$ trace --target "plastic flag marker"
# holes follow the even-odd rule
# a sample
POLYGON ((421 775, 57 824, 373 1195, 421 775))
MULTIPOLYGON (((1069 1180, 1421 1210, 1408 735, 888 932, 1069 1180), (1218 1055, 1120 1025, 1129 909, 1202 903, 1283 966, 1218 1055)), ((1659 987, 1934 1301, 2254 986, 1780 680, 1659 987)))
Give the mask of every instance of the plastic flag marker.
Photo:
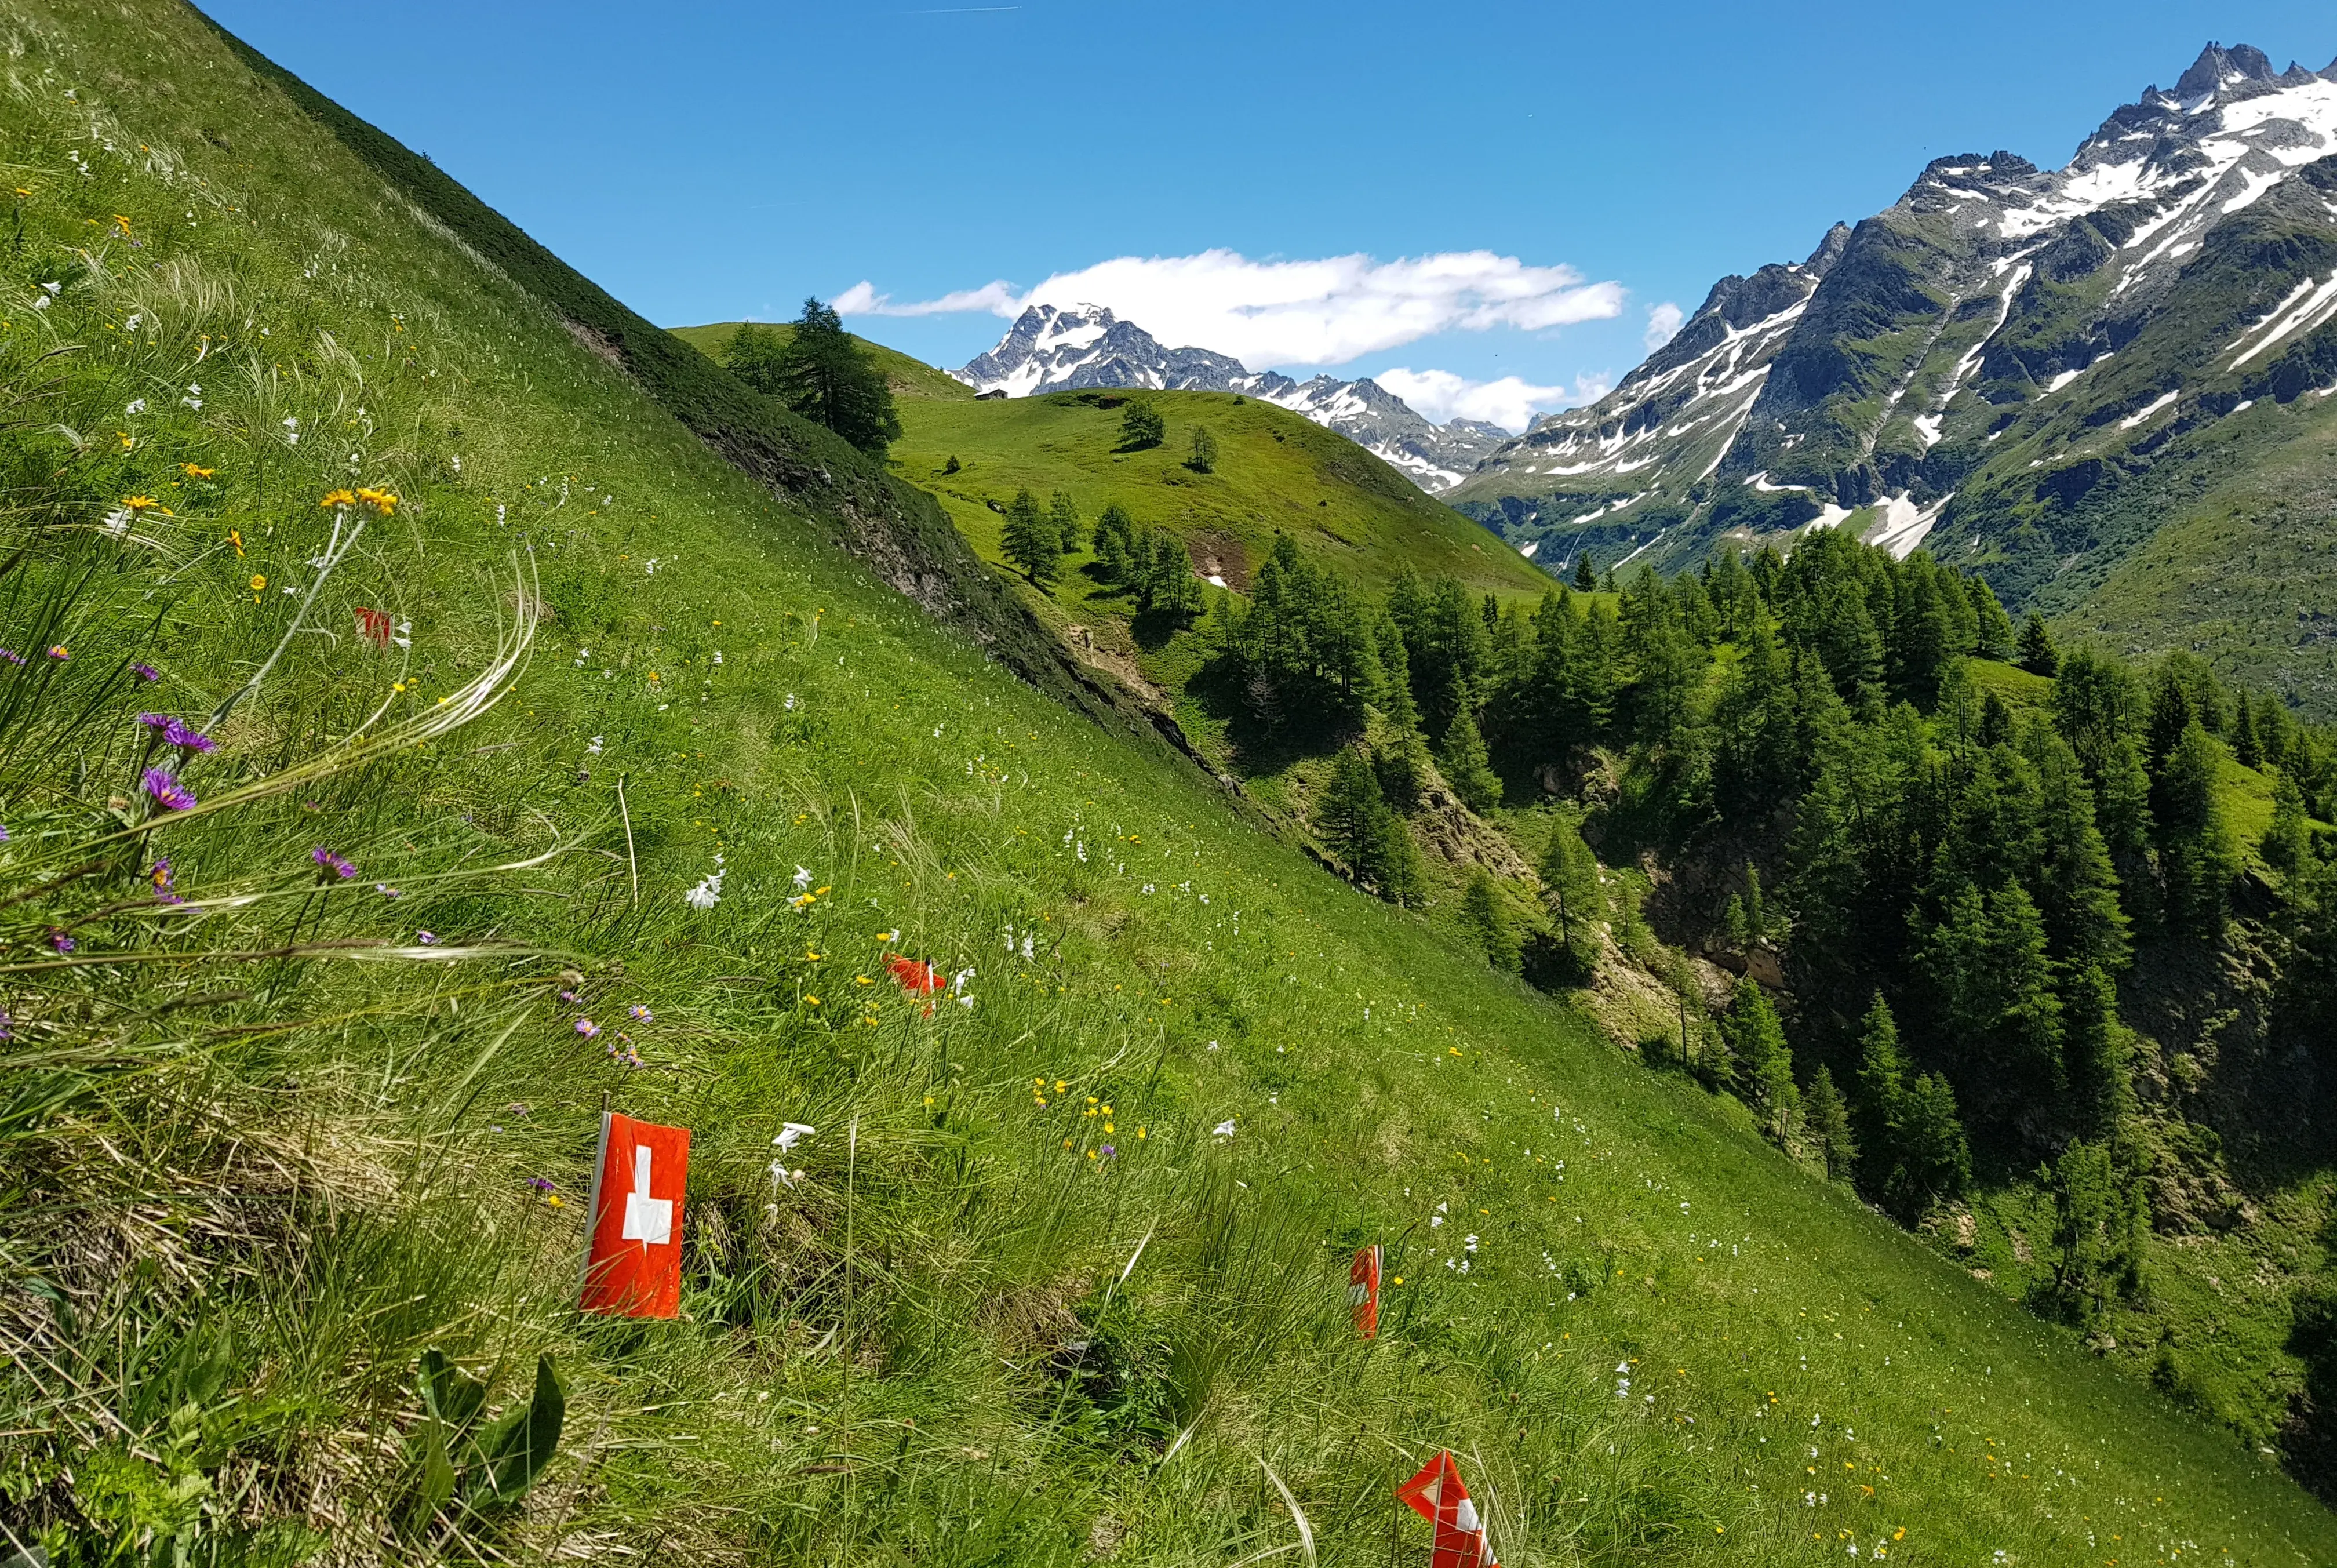
POLYGON ((1383 1271, 1382 1248, 1374 1242, 1359 1249, 1354 1255, 1351 1267, 1348 1298, 1356 1333, 1364 1340, 1375 1339, 1378 1324, 1379 1299, 1383 1271))
POLYGON ((591 1230, 580 1305, 583 1310, 629 1316, 670 1318, 678 1315, 681 1254, 682 1209, 690 1134, 688 1129, 661 1126, 604 1112, 589 1210, 591 1230))
POLYGON ((1397 1491, 1397 1497, 1431 1522, 1434 1528, 1430 1568, 1499 1568, 1476 1509, 1462 1485, 1451 1453, 1441 1452, 1397 1491))

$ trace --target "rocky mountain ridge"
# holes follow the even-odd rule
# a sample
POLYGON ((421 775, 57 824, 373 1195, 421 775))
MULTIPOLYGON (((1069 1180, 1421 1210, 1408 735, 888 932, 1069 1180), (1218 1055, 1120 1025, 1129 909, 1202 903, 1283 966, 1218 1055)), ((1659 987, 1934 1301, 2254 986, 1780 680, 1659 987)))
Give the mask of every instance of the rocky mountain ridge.
POLYGON ((1022 397, 1043 391, 1100 388, 1148 388, 1236 392, 1276 404, 1347 436, 1399 469, 1431 495, 1452 489, 1510 436, 1497 426, 1462 419, 1438 426, 1369 378, 1345 382, 1325 373, 1302 383, 1273 371, 1251 372, 1237 359, 1202 348, 1164 347, 1148 332, 1103 307, 1085 304, 1064 308, 1049 305, 1028 306, 996 347, 953 374, 979 391, 1022 397))
MULTIPOLYGON (((1722 279, 1680 332, 1597 404, 1551 416, 1493 452, 1449 499, 1561 570, 1585 549, 1599 561, 1694 564, 1719 540, 1782 540, 1810 527, 1850 525, 1902 555, 1921 544, 1984 573, 2008 600, 2088 625, 2137 651, 2195 642, 2208 581, 2169 597, 2148 572, 2162 534, 2219 553, 2289 497, 2337 487, 2326 397, 2337 385, 2337 73, 2275 68, 2258 49, 2210 44, 2176 83, 2116 110, 2058 170, 2003 152, 1935 159, 1892 207, 1853 226, 1836 225, 1807 260, 1722 279), (2219 507, 2230 526, 2194 538, 2219 507)), ((2231 604, 2232 632, 2219 656, 2323 710, 2337 705, 2337 655, 2284 622, 2308 604, 2231 604)))

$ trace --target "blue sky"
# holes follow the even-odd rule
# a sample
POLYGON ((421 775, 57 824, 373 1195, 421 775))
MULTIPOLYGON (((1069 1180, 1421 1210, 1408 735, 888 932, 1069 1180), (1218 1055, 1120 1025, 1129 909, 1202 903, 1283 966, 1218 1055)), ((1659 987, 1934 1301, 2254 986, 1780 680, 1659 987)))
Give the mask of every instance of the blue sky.
POLYGON ((616 295, 661 324, 790 316, 807 293, 902 307, 972 294, 973 309, 854 318, 855 329, 933 362, 956 366, 992 343, 1008 323, 982 307, 1065 277, 1158 331, 1297 373, 1411 374, 1414 398, 1433 413, 1522 409, 1532 394, 1468 391, 1511 376, 1528 388, 1590 388, 1623 374, 1644 354, 1651 309, 1694 309, 1716 276, 1806 255, 1829 223, 1888 206, 1931 156, 2002 147, 2055 166, 2117 105, 2175 79, 2210 37, 2322 68, 2337 54, 2337 12, 2297 0, 2068 0, 1899 5, 1223 3, 1029 0, 1014 5, 614 4, 612 0, 205 0, 219 22, 442 166, 616 295))

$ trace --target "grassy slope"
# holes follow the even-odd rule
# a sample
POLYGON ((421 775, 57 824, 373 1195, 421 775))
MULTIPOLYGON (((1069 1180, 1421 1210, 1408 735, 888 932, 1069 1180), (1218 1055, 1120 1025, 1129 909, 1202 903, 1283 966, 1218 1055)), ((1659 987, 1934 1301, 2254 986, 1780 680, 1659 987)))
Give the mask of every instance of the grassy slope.
MULTIPOLYGON (((222 201, 171 245, 237 276, 243 308, 297 343, 322 326, 369 348, 398 310, 427 366, 430 440, 461 431, 462 474, 417 470, 410 590, 445 609, 447 660, 480 615, 474 570, 523 531, 543 549, 552 639, 494 732, 375 804, 391 824, 523 823, 520 798, 619 853, 611 776, 628 774, 643 904, 632 910, 610 860, 589 854, 437 916, 455 931, 518 922, 584 961, 592 1004, 654 1004, 641 1074, 611 1069, 551 1006, 481 1067, 470 1102, 442 1097, 479 1051, 435 1034, 362 1044, 406 1064, 397 1086, 335 1034, 305 1041, 303 1118, 439 1142, 455 1172, 397 1200, 443 1250, 436 1275, 328 1250, 333 1291, 289 1290, 264 1315, 229 1280, 210 1298, 313 1404, 303 1443, 380 1427, 403 1403, 396 1378, 347 1377, 348 1363, 399 1368, 429 1342, 484 1356, 553 1348, 572 1372, 572 1434, 541 1533, 650 1539, 689 1558, 1062 1560, 1101 1540, 1127 1561, 1217 1561, 1290 1543, 1259 1459, 1289 1485, 1334 1560, 1378 1553, 1389 1538, 1391 1476, 1450 1443, 1489 1495, 1504 1561, 1841 1562, 1841 1531, 1905 1563, 2094 1563, 2204 1548, 2251 1563, 2328 1561, 2337 1530, 2283 1481, 1760 1145, 1736 1110, 1618 1058, 1585 1024, 1247 831, 1216 796, 1011 680, 838 553, 830 535, 720 462, 518 288, 460 253, 178 9, 17 11, 23 91, 4 106, 56 244, 103 209, 147 221, 175 208, 185 188, 133 169, 128 141, 171 149, 222 201), (689 1321, 642 1331, 569 1315, 576 1217, 527 1203, 528 1173, 579 1191, 602 1093, 633 1112, 695 1126, 689 1321), (977 1005, 925 1020, 857 984, 892 926, 914 951, 976 970, 977 1005), (1388 1336, 1364 1352, 1338 1329, 1345 1246, 1374 1234, 1398 1241, 1388 1336), (1061 1383, 1065 1343, 1146 1236, 1110 1324, 1128 1385, 1061 1383), (774 1190, 768 1138, 789 1116, 818 1123, 801 1186, 774 1190), (1119 1161, 1089 1163, 1085 1096, 1117 1103, 1119 1161), (722 906, 699 917, 680 902, 721 846, 731 867, 722 906), (832 890, 801 915, 787 906, 796 865, 832 890), (119 152, 86 139, 89 103, 120 120, 119 152), (106 171, 85 194, 61 156, 70 141, 106 171), (1004 926, 1040 934, 1032 961, 1002 952, 1004 926)), ((186 633, 180 668, 247 657, 277 630, 225 618, 186 633)), ((308 502, 275 548, 296 568, 308 502)))
MULTIPOLYGON (((896 397, 968 401, 975 397, 974 389, 944 371, 883 345, 856 337, 855 341, 880 365, 896 397)), ((739 323, 729 322, 670 328, 671 336, 719 360, 739 323)), ((768 329, 783 341, 791 341, 794 328, 790 323, 769 324, 768 329)))

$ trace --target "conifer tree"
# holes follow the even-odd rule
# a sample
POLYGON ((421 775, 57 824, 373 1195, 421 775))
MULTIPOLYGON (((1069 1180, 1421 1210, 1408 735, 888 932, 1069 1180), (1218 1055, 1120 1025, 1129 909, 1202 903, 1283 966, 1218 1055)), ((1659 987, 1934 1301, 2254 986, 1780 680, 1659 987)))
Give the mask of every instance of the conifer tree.
POLYGON ((892 392, 882 371, 846 333, 836 312, 816 299, 808 299, 775 371, 771 391, 799 415, 828 427, 861 451, 880 456, 902 432, 892 392))
POLYGON ((2013 717, 2009 707, 1999 692, 1992 689, 1984 693, 1981 702, 1976 740, 1982 747, 1991 747, 2009 743, 2013 734, 2013 717))
POLYGON ((1443 758, 1443 769, 1456 794, 1472 811, 1486 812, 1501 803, 1502 782, 1491 768, 1487 750, 1472 714, 1465 704, 1457 710, 1446 733, 1443 758))
POLYGON ((2158 772, 2153 800, 2169 923, 2179 930, 2205 939, 2221 931, 2231 884, 2239 872, 2239 858, 2216 798, 2223 749, 2195 718, 2186 724, 2158 772))
POLYGON ((1977 657, 1999 659, 2013 645, 2014 635, 2010 619, 1987 582, 1978 575, 1968 575, 1961 580, 1975 620, 1970 652, 1977 657))
POLYGON ((1216 438, 1207 426, 1196 425, 1192 430, 1186 466, 1198 474, 1213 473, 1217 459, 1218 448, 1216 438))
POLYGON ((2235 707, 2232 747, 2235 759, 2246 767, 2258 768, 2264 763, 2264 758, 2257 730, 2254 706, 2243 693, 2235 707))
POLYGON ((1350 747, 1340 751, 1315 816, 1317 830, 1325 844, 1358 881, 1367 883, 1383 897, 1403 905, 1417 901, 1421 874, 1416 851, 1403 823, 1386 805, 1371 762, 1360 750, 1350 747))
POLYGON ((2118 903, 2118 880, 2107 846, 2096 823, 2096 806, 2074 752, 2054 730, 2033 723, 2022 736, 2022 751, 2038 782, 2036 848, 2029 878, 2044 919, 2052 956, 2069 970, 2098 966, 2110 973, 2121 972, 2127 961, 2128 917, 2118 903))
POLYGON ((1165 419, 1148 401, 1131 401, 1128 406, 1120 428, 1120 450, 1134 451, 1159 446, 1165 439, 1165 419))
POLYGON ((1379 818, 1387 809, 1374 771, 1359 750, 1350 747, 1339 751, 1315 815, 1316 828, 1326 848, 1358 877, 1366 876, 1379 847, 1379 818))
POLYGON ((2054 1254, 2050 1296, 2079 1324, 2089 1324, 2098 1318, 2114 1294, 2139 1284, 2141 1234, 2135 1222, 2136 1206, 2123 1191, 2110 1147, 2102 1142, 2072 1142, 2049 1169, 2039 1171, 2040 1181, 2052 1194, 2055 1208, 2054 1254))
POLYGON ((2049 678, 2057 673, 2059 664, 2058 652, 2046 622, 2040 614, 2032 612, 2023 625, 2019 639, 2019 665, 2030 673, 2049 678))
POLYGON ((1473 933, 1493 967, 1511 973, 1518 972, 1521 962, 1520 946, 1501 905, 1501 896, 1482 867, 1472 867, 1464 892, 1461 913, 1464 925, 1473 933))
POLYGON ((1951 899, 1946 918, 1932 930, 1918 959, 1941 996, 1941 1036, 1960 1053, 1960 1066, 1970 1082, 1987 1085, 1992 1102, 2009 1111, 2058 1093, 2064 1083, 2061 1016, 2042 920, 2032 898, 2018 883, 2009 883, 1986 894, 1967 884, 1951 899))
POLYGON ((1000 544, 1008 559, 1023 572, 1034 586, 1044 588, 1055 580, 1060 571, 1060 535, 1052 524, 1043 518, 1034 497, 1028 489, 1019 490, 1009 508, 1000 544))
POLYGON ((2284 768, 2273 770, 2273 807, 2271 821, 2260 842, 2260 852, 2266 864, 2293 878, 2305 865, 2312 853, 2307 808, 2303 796, 2291 774, 2284 768))
POLYGON ((1800 1117, 1800 1095, 1793 1074, 1791 1054, 1780 1024, 1764 989, 1748 975, 1738 980, 1723 1023, 1724 1037, 1734 1058, 1737 1075, 1745 1085, 1769 1136, 1781 1142, 1791 1139, 1800 1117))
POLYGON ((1134 525, 1132 518, 1118 502, 1107 504, 1095 524, 1090 546, 1107 579, 1116 583, 1124 583, 1128 576, 1128 560, 1133 538, 1134 525))
POLYGON ((1585 550, 1579 558, 1573 580, 1573 585, 1577 590, 1586 593, 1594 592, 1599 584, 1599 578, 1590 552, 1585 550))
POLYGON ((1058 490, 1052 494, 1049 517, 1058 532, 1061 554, 1071 554, 1079 548, 1081 536, 1081 522, 1073 498, 1067 491, 1058 490))
POLYGON ((744 321, 735 329, 725 348, 724 362, 732 374, 759 392, 771 396, 781 396, 787 343, 766 325, 744 321))
POLYGON ((1866 1152, 1870 1189, 1878 1194, 1888 1190, 1899 1137, 1898 1129, 1906 1091, 1907 1065, 1901 1050, 1893 1015, 1879 992, 1861 1022, 1856 1090, 1856 1121, 1866 1152))
POLYGON ((1605 902, 1597 859, 1581 837, 1576 815, 1569 809, 1559 813, 1538 870, 1545 897, 1559 920, 1560 942, 1582 970, 1589 969, 1596 958, 1595 923, 1605 915, 1605 902))
POLYGON ((2182 739, 2185 730, 2200 718, 2191 691, 2171 662, 2160 668, 2154 679, 2150 693, 2146 730, 2148 758, 2154 771, 2161 768, 2182 739))
POLYGON ((1829 1181, 1848 1181, 1859 1158, 1846 1108, 1828 1068, 1821 1063, 1814 1073, 1807 1100, 1807 1122, 1810 1137, 1829 1181))
POLYGON ((1945 1078, 1935 1073, 1925 1073, 1915 1081, 1903 1102, 1897 1132, 1898 1212, 1910 1222, 1933 1203, 1960 1197, 1970 1183, 1970 1154, 1952 1089, 1945 1078))
POLYGON ((1403 906, 1417 906, 1422 897, 1423 875, 1419 854, 1404 820, 1393 810, 1384 810, 1378 818, 1378 837, 1373 869, 1382 897, 1403 906))

